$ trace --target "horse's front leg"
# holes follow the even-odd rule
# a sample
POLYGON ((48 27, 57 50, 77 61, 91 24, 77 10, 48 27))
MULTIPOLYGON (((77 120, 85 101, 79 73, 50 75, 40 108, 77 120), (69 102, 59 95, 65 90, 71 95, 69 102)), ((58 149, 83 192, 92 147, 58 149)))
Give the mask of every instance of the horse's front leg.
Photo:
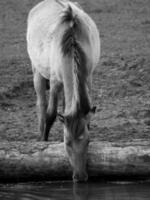
POLYGON ((40 140, 42 139, 43 141, 44 132, 45 132, 46 116, 47 105, 46 96, 46 79, 43 77, 42 77, 40 73, 35 70, 34 71, 34 87, 36 92, 37 98, 37 114, 39 123, 40 139, 40 140))
POLYGON ((43 140, 44 139, 46 142, 48 139, 48 137, 50 129, 51 128, 53 124, 56 119, 57 113, 58 97, 59 94, 62 88, 62 83, 61 83, 57 81, 51 81, 50 84, 50 91, 49 100, 46 116, 46 126, 44 136, 43 140))

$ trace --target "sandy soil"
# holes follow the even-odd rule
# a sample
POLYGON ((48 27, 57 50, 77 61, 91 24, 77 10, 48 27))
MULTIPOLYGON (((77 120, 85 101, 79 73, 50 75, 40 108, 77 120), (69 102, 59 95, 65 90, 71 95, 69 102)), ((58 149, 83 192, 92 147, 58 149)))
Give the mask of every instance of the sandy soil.
MULTIPOLYGON (((150 139, 150 47, 150 1, 148 0, 94 0, 79 0, 82 6, 96 22, 101 33, 102 49, 102 53, 100 62, 94 74, 93 85, 93 104, 97 106, 97 112, 93 118, 91 124, 91 140, 95 139, 103 141, 127 141, 135 139, 150 139)), ((26 22, 28 11, 40 0, 1 0, 0 3, 0 140, 16 141, 23 141, 36 140, 39 135, 37 127, 37 121, 35 105, 36 98, 32 81, 32 73, 28 56, 26 50, 26 22)), ((51 132, 51 136, 48 140, 56 140, 63 141, 63 136, 61 124, 57 120, 51 132)))

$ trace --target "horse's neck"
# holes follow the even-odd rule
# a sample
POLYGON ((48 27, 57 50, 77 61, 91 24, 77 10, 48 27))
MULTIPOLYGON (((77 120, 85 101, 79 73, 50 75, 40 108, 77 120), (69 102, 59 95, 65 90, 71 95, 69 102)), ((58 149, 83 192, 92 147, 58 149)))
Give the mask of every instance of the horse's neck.
MULTIPOLYGON (((86 92, 87 91, 82 91, 84 95, 81 96, 78 92, 80 91, 75 91, 74 87, 70 85, 69 84, 67 88, 64 88, 65 96, 65 112, 66 116, 68 114, 79 112, 82 112, 82 108, 84 114, 84 110, 88 110, 90 107, 89 108, 89 103, 90 101, 86 92)), ((86 114, 86 111, 85 112, 86 114)))
MULTIPOLYGON (((90 105, 89 106, 90 102, 89 97, 87 89, 88 88, 87 84, 88 83, 83 80, 79 80, 77 76, 74 73, 74 64, 72 63, 69 65, 65 65, 66 73, 64 73, 64 86, 65 104, 65 114, 73 113, 77 111, 78 107, 82 107, 83 109, 84 110, 89 109, 90 105)), ((81 111, 80 109, 79 112, 81 111)))
POLYGON ((73 65, 71 60, 67 59, 65 59, 65 64, 63 70, 64 70, 63 77, 64 92, 65 102, 65 113, 69 113, 69 112, 72 107, 72 101, 74 94, 74 84, 73 80, 74 82, 73 78, 74 80, 73 75, 73 65))

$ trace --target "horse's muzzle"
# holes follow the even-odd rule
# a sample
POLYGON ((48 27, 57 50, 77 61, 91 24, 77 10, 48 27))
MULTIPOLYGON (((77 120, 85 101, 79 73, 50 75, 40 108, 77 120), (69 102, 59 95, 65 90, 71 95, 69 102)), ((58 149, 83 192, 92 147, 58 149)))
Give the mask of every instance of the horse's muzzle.
POLYGON ((74 173, 73 178, 73 182, 86 182, 88 179, 88 175, 85 171, 84 173, 74 173))

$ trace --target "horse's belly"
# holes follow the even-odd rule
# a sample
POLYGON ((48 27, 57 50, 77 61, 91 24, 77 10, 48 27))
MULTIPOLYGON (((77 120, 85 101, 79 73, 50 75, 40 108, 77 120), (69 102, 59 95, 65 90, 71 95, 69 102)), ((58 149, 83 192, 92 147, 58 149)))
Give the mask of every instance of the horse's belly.
POLYGON ((45 67, 42 65, 40 66, 38 66, 36 67, 38 71, 44 78, 49 79, 50 79, 50 74, 49 67, 45 67), (41 66, 42 66, 42 67, 41 68, 41 66))
POLYGON ((33 41, 29 46, 28 44, 28 51, 32 64, 32 65, 41 75, 47 79, 49 79, 50 74, 50 70, 48 58, 46 54, 46 50, 45 52, 44 48, 41 48, 42 45, 36 44, 38 43, 34 44, 33 45, 33 41))
POLYGON ((62 57, 60 49, 58 40, 54 40, 56 39, 52 37, 49 37, 48 41, 33 40, 32 41, 28 47, 28 51, 31 59, 32 61, 32 65, 33 65, 35 69, 37 69, 40 74, 45 78, 50 80, 51 79, 56 79, 59 81, 61 81, 61 75, 62 61, 62 57))
POLYGON ((43 54, 43 56, 41 56, 40 60, 38 60, 36 65, 34 64, 35 67, 42 76, 47 79, 52 80, 57 80, 61 81, 60 75, 60 71, 58 65, 55 65, 55 63, 52 64, 50 61, 50 60, 46 55, 46 58, 43 54))

